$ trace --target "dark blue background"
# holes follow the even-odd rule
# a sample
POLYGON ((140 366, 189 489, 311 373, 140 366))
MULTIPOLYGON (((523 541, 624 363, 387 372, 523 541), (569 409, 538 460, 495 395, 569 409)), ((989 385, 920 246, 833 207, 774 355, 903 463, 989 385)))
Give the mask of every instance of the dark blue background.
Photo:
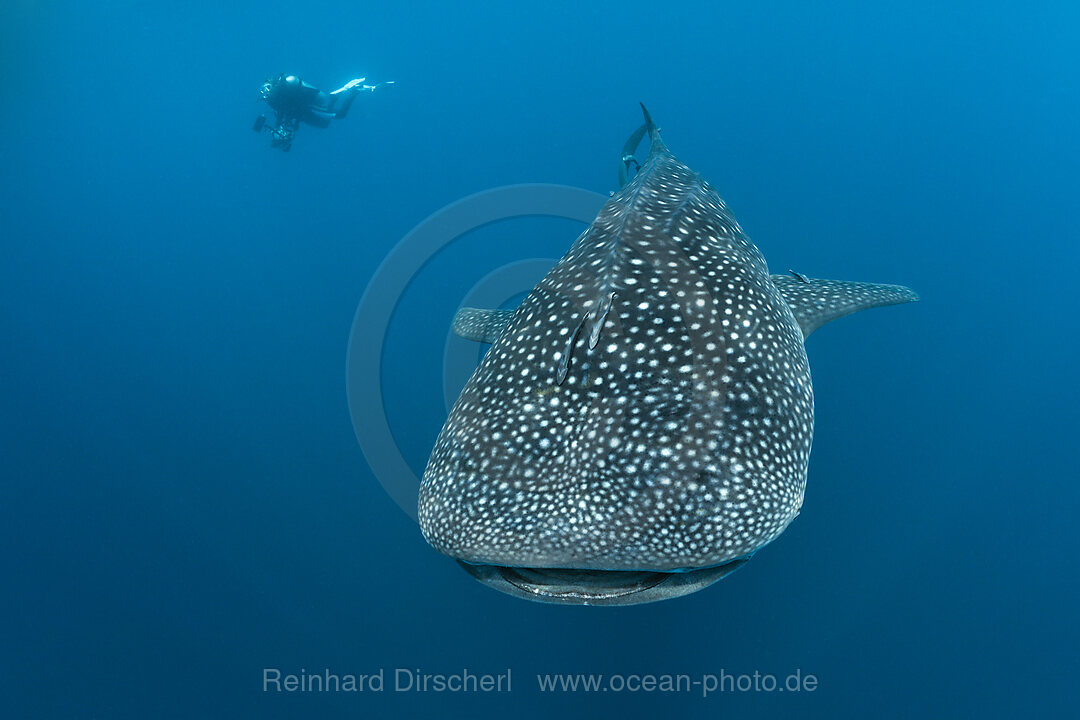
MULTIPOLYGON (((440 713, 455 716, 778 715, 806 717, 1023 716, 1074 712, 1077 699, 1077 311, 1080 18, 1076 3, 583 3, 508 4, 194 3, 183 11, 148 2, 10 2, 0 12, 4 104, 0 119, 0 334, 0 468, 0 714, 6 717, 362 717, 440 713), (869 312, 828 326, 807 343, 817 390, 817 431, 803 515, 747 567, 714 587, 678 601, 621 609, 563 608, 522 602, 485 589, 430 547, 374 480, 353 435, 344 389, 345 346, 357 302, 381 258, 422 218, 469 193, 514 182, 553 182, 611 191, 618 147, 639 122, 636 101, 647 100, 671 148, 717 187, 776 270, 910 285, 923 303, 869 312), (789 672, 799 668, 820 678, 815 694, 540 696, 536 672, 789 672), (273 695, 259 689, 264 666, 361 672, 402 666, 433 672, 514 672, 513 695, 273 695), (348 119, 324 131, 302 128, 289 155, 249 131, 262 78, 285 70, 332 89, 357 73, 398 86, 361 99, 348 119)), ((486 272, 516 258, 561 255, 580 229, 552 221, 515 221, 468 236, 434 260, 405 297, 388 340, 387 410, 409 462, 419 471, 443 420, 439 365, 447 326, 461 294, 486 272)))

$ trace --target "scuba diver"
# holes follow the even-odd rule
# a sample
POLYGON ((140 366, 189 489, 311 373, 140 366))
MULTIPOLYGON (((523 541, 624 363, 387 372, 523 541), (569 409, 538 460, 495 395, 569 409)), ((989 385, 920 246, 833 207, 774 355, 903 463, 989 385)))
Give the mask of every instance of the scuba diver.
POLYGON ((269 78, 262 86, 259 99, 267 102, 275 113, 274 126, 268 126, 266 115, 258 115, 252 129, 257 132, 267 128, 271 134, 271 146, 289 152, 294 135, 301 122, 321 128, 328 127, 332 119, 344 119, 358 93, 365 91, 373 91, 380 86, 393 84, 393 81, 369 85, 363 85, 365 78, 353 79, 337 90, 327 93, 293 75, 282 74, 275 78, 269 78))

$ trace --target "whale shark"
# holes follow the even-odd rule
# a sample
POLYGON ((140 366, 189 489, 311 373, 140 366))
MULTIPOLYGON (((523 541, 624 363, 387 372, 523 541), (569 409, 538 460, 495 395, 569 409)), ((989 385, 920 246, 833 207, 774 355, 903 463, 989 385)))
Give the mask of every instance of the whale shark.
POLYGON ((462 337, 491 345, 454 404, 436 441, 421 482, 418 513, 424 539, 482 583, 516 597, 557 604, 626 605, 669 599, 697 591, 730 574, 783 532, 802 509, 814 425, 814 397, 804 340, 825 323, 862 309, 917 301, 912 290, 899 286, 771 274, 764 258, 711 185, 669 151, 644 105, 644 124, 624 146, 618 191, 550 271, 514 310, 460 309, 452 327, 462 337), (630 179, 629 158, 647 134, 649 154, 630 179))

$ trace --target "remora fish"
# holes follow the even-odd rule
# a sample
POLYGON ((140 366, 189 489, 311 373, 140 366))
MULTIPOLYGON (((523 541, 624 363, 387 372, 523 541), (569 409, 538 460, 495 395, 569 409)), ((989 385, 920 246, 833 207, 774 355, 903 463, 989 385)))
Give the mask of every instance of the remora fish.
POLYGON ((428 542, 484 583, 515 596, 552 603, 614 605, 649 602, 694 592, 731 573, 787 527, 802 506, 813 428, 813 393, 803 339, 825 322, 862 309, 918 300, 914 292, 899 286, 812 279, 802 275, 770 276, 765 260, 715 191, 697 174, 670 154, 646 110, 644 128, 628 141, 619 175, 626 185, 605 204, 595 221, 515 311, 460 310, 454 322, 458 335, 493 344, 460 395, 438 438, 423 477, 419 501, 420 526, 428 542), (625 180, 628 161, 644 131, 651 137, 648 158, 632 181, 625 180))

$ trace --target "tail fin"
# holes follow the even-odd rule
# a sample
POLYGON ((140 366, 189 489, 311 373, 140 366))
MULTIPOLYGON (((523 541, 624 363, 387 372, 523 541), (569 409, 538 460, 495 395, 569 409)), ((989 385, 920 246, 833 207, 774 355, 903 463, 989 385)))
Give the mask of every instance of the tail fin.
POLYGON ((619 181, 619 188, 624 187, 629 181, 629 168, 631 164, 637 162, 634 156, 638 146, 643 138, 647 129, 647 125, 640 125, 627 140, 622 149, 620 160, 618 173, 619 181))
POLYGON ((645 124, 650 140, 650 154, 657 152, 667 152, 667 149, 661 138, 659 129, 655 124, 649 112, 642 102, 640 104, 643 112, 645 124))

